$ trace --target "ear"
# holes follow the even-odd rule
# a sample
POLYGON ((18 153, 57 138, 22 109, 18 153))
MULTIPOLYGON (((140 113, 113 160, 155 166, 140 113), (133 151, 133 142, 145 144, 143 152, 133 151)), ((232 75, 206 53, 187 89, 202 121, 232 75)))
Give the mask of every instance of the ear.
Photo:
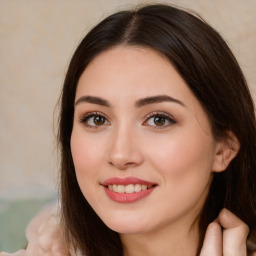
POLYGON ((221 172, 225 170, 233 159, 234 159, 238 152, 240 148, 240 144, 237 138, 232 131, 227 131, 223 137, 224 138, 222 138, 216 142, 216 149, 214 162, 213 167, 213 172, 221 172))

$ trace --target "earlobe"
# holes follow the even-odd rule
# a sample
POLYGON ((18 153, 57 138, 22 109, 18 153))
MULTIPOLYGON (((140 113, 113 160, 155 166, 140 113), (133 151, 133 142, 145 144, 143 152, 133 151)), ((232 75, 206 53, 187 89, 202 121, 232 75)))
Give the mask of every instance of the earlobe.
POLYGON ((239 151, 240 147, 240 144, 237 138, 232 131, 227 131, 225 135, 221 140, 217 141, 215 158, 213 166, 213 172, 221 172, 225 170, 233 159, 234 159, 239 151))

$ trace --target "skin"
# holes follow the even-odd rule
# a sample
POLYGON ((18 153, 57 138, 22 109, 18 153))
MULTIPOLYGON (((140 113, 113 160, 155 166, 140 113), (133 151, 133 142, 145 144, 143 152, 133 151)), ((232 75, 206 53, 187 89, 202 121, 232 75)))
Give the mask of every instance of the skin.
MULTIPOLYGON (((223 171, 236 154, 236 150, 231 150, 226 140, 216 141, 212 134, 209 120, 201 105, 169 61, 161 54, 151 49, 138 47, 123 47, 119 46, 106 51, 97 56, 88 66, 80 77, 76 93, 73 129, 71 139, 71 149, 77 177, 82 193, 98 215, 108 227, 119 233, 124 246, 124 256, 149 255, 195 255, 198 242, 198 234, 197 219, 207 196, 213 173, 223 171), (102 183, 113 176, 123 178, 132 176, 158 184, 151 194, 141 200, 130 203, 118 203, 110 199, 106 194, 102 183), (173 101, 164 101, 147 104, 136 104, 139 100, 160 95, 172 97, 173 101), (100 98, 108 102, 108 106, 99 102, 84 100, 88 96, 100 98), (161 119, 162 124, 157 123, 155 118, 160 114, 167 116, 161 119), (96 116, 101 122, 94 122, 96 116)), ((220 218, 219 224, 214 222, 209 228, 201 256, 209 255, 208 248, 212 245, 211 240, 223 235, 221 229, 215 228, 227 223, 220 218)), ((222 244, 218 238, 214 244, 217 251, 216 255, 222 255, 222 244)), ((240 220, 233 225, 243 224, 240 220)), ((226 236, 232 240, 232 234, 226 236)))
MULTIPOLYGON (((221 255, 228 256, 246 256, 246 239, 248 235, 249 231, 248 226, 244 223, 237 217, 229 211, 227 209, 223 209, 220 213, 218 217, 215 222, 211 223, 208 227, 205 238, 202 250, 201 251, 200 256, 216 255, 217 256, 221 255)), ((255 256, 256 253, 254 253, 250 256, 255 256)))

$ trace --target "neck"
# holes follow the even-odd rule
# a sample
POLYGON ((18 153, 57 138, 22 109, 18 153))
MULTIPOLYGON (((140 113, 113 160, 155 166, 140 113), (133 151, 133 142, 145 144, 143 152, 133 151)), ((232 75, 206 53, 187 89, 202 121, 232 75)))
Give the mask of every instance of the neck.
POLYGON ((151 232, 140 234, 121 234, 121 240, 123 244, 124 250, 124 256, 139 256, 143 255, 152 256, 170 256, 168 255, 177 256, 195 256, 196 254, 199 239, 198 224, 196 223, 190 228, 188 228, 187 225, 179 226, 181 225, 174 225, 165 227, 151 232))

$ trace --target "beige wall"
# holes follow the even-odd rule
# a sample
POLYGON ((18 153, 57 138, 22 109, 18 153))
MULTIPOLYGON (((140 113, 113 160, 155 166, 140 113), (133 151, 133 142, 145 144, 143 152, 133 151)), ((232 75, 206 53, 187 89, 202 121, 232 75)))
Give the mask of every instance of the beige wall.
MULTIPOLYGON (((0 194, 0 198, 12 197, 41 197, 52 194, 56 189, 57 166, 55 140, 53 129, 54 111, 67 65, 76 46, 87 30, 108 14, 141 1, 131 0, 0 0, 0 61, 0 194)), ((177 0, 161 2, 173 3, 182 6, 191 8, 198 12, 224 36, 236 55, 248 79, 250 85, 256 92, 256 0, 177 0)), ((142 1, 146 3, 152 1, 142 1)))

